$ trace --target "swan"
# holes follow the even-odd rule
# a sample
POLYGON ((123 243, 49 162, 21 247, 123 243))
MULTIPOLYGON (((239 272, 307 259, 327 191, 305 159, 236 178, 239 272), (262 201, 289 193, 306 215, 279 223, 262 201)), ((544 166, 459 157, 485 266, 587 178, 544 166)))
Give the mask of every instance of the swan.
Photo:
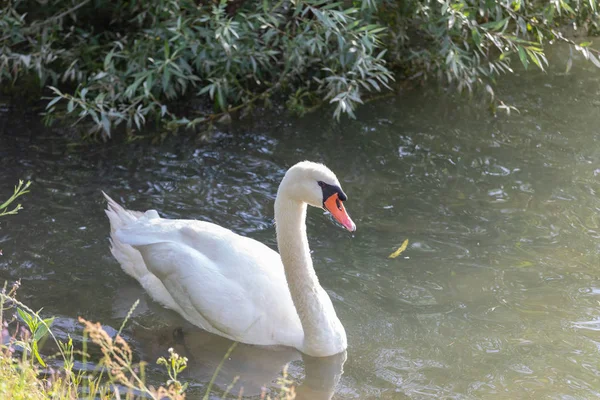
POLYGON ((174 220, 161 218, 155 210, 141 212, 126 210, 104 193, 108 204, 106 212, 111 226, 111 252, 126 273, 135 278, 153 299, 164 306, 175 311, 191 323, 207 331, 235 341, 255 345, 293 347, 305 354, 315 357, 325 357, 343 352, 347 347, 346 333, 325 290, 321 286, 314 270, 307 237, 305 224, 307 205, 325 209, 350 232, 356 231, 356 226, 342 205, 347 199, 335 174, 323 164, 302 161, 289 168, 279 186, 274 206, 278 253, 258 241, 236 234, 230 230, 212 223, 195 220, 174 220))

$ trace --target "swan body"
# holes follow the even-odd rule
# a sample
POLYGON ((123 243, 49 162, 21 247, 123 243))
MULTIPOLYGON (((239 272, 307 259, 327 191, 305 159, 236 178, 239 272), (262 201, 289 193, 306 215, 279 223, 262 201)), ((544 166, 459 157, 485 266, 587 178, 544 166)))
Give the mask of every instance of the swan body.
POLYGON ((340 202, 346 199, 334 174, 324 165, 302 161, 288 170, 279 188, 275 205, 275 215, 279 254, 260 242, 237 234, 216 224, 194 220, 173 220, 161 218, 156 211, 150 210, 143 213, 126 210, 105 194, 108 201, 107 215, 111 225, 111 251, 126 273, 137 279, 154 300, 175 311, 196 326, 229 339, 255 345, 280 345, 293 347, 308 355, 320 357, 341 353, 347 346, 345 331, 336 314, 330 299, 319 283, 313 267, 307 240, 305 223, 307 204, 326 208, 349 230, 356 229, 340 202))

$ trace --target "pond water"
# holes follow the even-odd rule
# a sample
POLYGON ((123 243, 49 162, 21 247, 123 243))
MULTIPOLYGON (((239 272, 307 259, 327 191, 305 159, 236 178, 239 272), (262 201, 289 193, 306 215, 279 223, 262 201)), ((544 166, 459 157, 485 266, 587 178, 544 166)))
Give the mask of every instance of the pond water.
MULTIPOLYGON (((176 316, 153 303, 133 279, 124 274, 108 250, 108 226, 101 189, 132 210, 156 209, 163 217, 206 219, 276 247, 272 205, 279 181, 289 166, 303 158, 323 162, 336 172, 349 198, 346 207, 359 228, 353 235, 341 229, 319 210, 309 210, 307 225, 316 271, 348 333, 348 354, 328 360, 303 359, 296 351, 268 352, 252 346, 238 346, 225 363, 214 393, 215 399, 236 375, 241 375, 235 393, 243 386, 245 395, 256 396, 262 385, 272 388, 284 365, 290 361, 289 373, 312 398, 357 399, 451 398, 462 399, 555 398, 559 399, 600 397, 600 75, 593 65, 576 62, 570 74, 563 74, 565 49, 558 49, 552 60, 559 66, 545 73, 529 71, 504 80, 497 94, 521 112, 491 116, 487 108, 428 89, 408 92, 362 106, 355 121, 332 122, 327 110, 298 120, 272 114, 262 120, 243 121, 206 139, 175 137, 156 147, 138 143, 70 147, 39 125, 13 116, 6 109, 0 116, 0 198, 6 198, 19 178, 32 180, 31 193, 21 200, 25 208, 19 215, 0 220, 0 281, 21 279, 20 299, 57 317, 55 328, 59 335, 80 338, 81 328, 75 320, 81 315, 117 330, 135 299, 141 301, 125 331, 138 356, 153 361, 171 345, 192 359, 183 379, 191 383, 190 398, 200 397, 230 342, 188 327, 176 316), (397 259, 387 258, 407 238, 409 246, 397 259)), ((150 379, 160 383, 160 368, 151 365, 150 379)))

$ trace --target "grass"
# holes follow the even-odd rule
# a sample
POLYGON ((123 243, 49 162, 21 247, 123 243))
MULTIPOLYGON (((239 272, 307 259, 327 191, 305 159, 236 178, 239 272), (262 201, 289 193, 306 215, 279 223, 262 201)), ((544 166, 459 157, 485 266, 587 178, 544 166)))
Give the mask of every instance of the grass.
MULTIPOLYGON (((6 282, 0 290, 0 400, 26 400, 49 399, 63 400, 86 399, 126 399, 185 400, 187 384, 180 381, 179 375, 187 366, 187 358, 180 356, 170 348, 168 358, 162 357, 155 362, 165 368, 165 384, 156 388, 146 382, 145 372, 147 363, 143 361, 135 362, 132 348, 120 335, 138 302, 134 304, 114 337, 108 334, 101 324, 88 321, 79 317, 83 330, 81 349, 77 349, 71 337, 60 341, 52 330, 53 318, 45 318, 16 298, 20 282, 15 282, 9 288, 6 282), (57 351, 52 355, 42 354, 41 349, 49 341, 57 351), (88 351, 88 345, 95 345, 100 351, 94 351, 100 356, 92 357, 88 351)), ((271 400, 293 400, 296 392, 284 369, 279 391, 273 398, 264 391, 260 399, 271 400)), ((20 181, 10 199, 0 205, 0 216, 16 214, 21 208, 20 204, 11 209, 10 205, 20 196, 27 193, 30 184, 20 181)), ((234 343, 226 354, 214 373, 203 399, 209 399, 212 386, 224 362, 238 343, 234 343)), ((226 399, 236 380, 224 392, 221 398, 226 399)))
POLYGON ((21 179, 16 187, 15 186, 13 195, 7 200, 4 203, 0 204, 0 216, 13 215, 18 213, 22 208, 21 204, 17 204, 13 209, 9 209, 9 206, 19 197, 27 193, 30 193, 28 189, 31 183, 29 180, 26 184, 21 179))
POLYGON ((37 379, 37 372, 32 368, 26 367, 24 369, 22 364, 16 362, 10 357, 1 352, 0 355, 0 398, 5 399, 47 399, 46 391, 41 381, 37 379))
MULTIPOLYGON (((81 349, 76 349, 70 336, 66 341, 59 340, 52 331, 53 318, 45 319, 17 299, 16 293, 20 283, 16 282, 9 290, 5 284, 0 294, 0 325, 2 329, 0 337, 0 399, 51 399, 65 400, 78 399, 158 399, 185 400, 186 383, 181 382, 179 375, 186 368, 188 360, 169 349, 168 358, 162 357, 155 362, 165 368, 166 383, 156 388, 146 383, 145 374, 147 363, 143 361, 135 362, 133 350, 119 333, 112 338, 100 324, 78 318, 83 328, 83 341, 81 349), (40 350, 47 340, 53 341, 58 351, 53 355, 41 355, 40 350), (88 352, 89 342, 99 348, 100 359, 93 359, 88 352), (52 360, 52 367, 47 365, 52 360)), ((283 376, 279 381, 280 389, 273 397, 264 392, 260 399, 273 400, 294 400, 295 390, 284 369, 283 376)), ((223 363, 221 363, 213 375, 203 399, 209 399, 212 385, 223 363)), ((223 392, 221 399, 229 398, 229 392, 235 381, 223 392)), ((227 359, 236 346, 235 342, 222 360, 227 359)))
POLYGON ((98 324, 79 318, 83 326, 83 345, 81 350, 76 349, 70 336, 65 342, 56 338, 51 329, 53 318, 45 319, 17 299, 16 294, 19 284, 15 283, 9 291, 5 285, 0 295, 0 324, 2 330, 0 350, 0 399, 129 399, 142 398, 179 400, 185 398, 184 391, 185 387, 177 379, 177 374, 186 368, 187 360, 171 351, 168 360, 161 358, 158 363, 164 364, 171 379, 163 386, 155 388, 145 383, 145 362, 134 363, 133 351, 127 342, 118 334, 113 338, 98 324), (42 356, 40 349, 49 337, 53 340, 58 350, 56 354, 49 356, 42 356), (87 350, 88 340, 100 348, 101 358, 92 364, 87 350), (48 360, 53 360, 53 367, 48 367, 48 360), (81 368, 75 368, 76 361, 80 361, 81 368))

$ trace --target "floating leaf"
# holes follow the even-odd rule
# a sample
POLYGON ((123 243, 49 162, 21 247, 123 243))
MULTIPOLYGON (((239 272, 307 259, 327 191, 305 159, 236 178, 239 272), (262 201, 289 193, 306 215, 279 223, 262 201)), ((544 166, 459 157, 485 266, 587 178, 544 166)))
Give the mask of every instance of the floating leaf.
POLYGON ((524 268, 533 266, 534 265, 533 262, 525 260, 524 260, 520 262, 515 266, 519 268, 524 268))
POLYGON ((401 253, 405 251, 408 246, 409 241, 407 238, 398 249, 391 254, 390 254, 388 258, 394 258, 398 257, 401 253))

